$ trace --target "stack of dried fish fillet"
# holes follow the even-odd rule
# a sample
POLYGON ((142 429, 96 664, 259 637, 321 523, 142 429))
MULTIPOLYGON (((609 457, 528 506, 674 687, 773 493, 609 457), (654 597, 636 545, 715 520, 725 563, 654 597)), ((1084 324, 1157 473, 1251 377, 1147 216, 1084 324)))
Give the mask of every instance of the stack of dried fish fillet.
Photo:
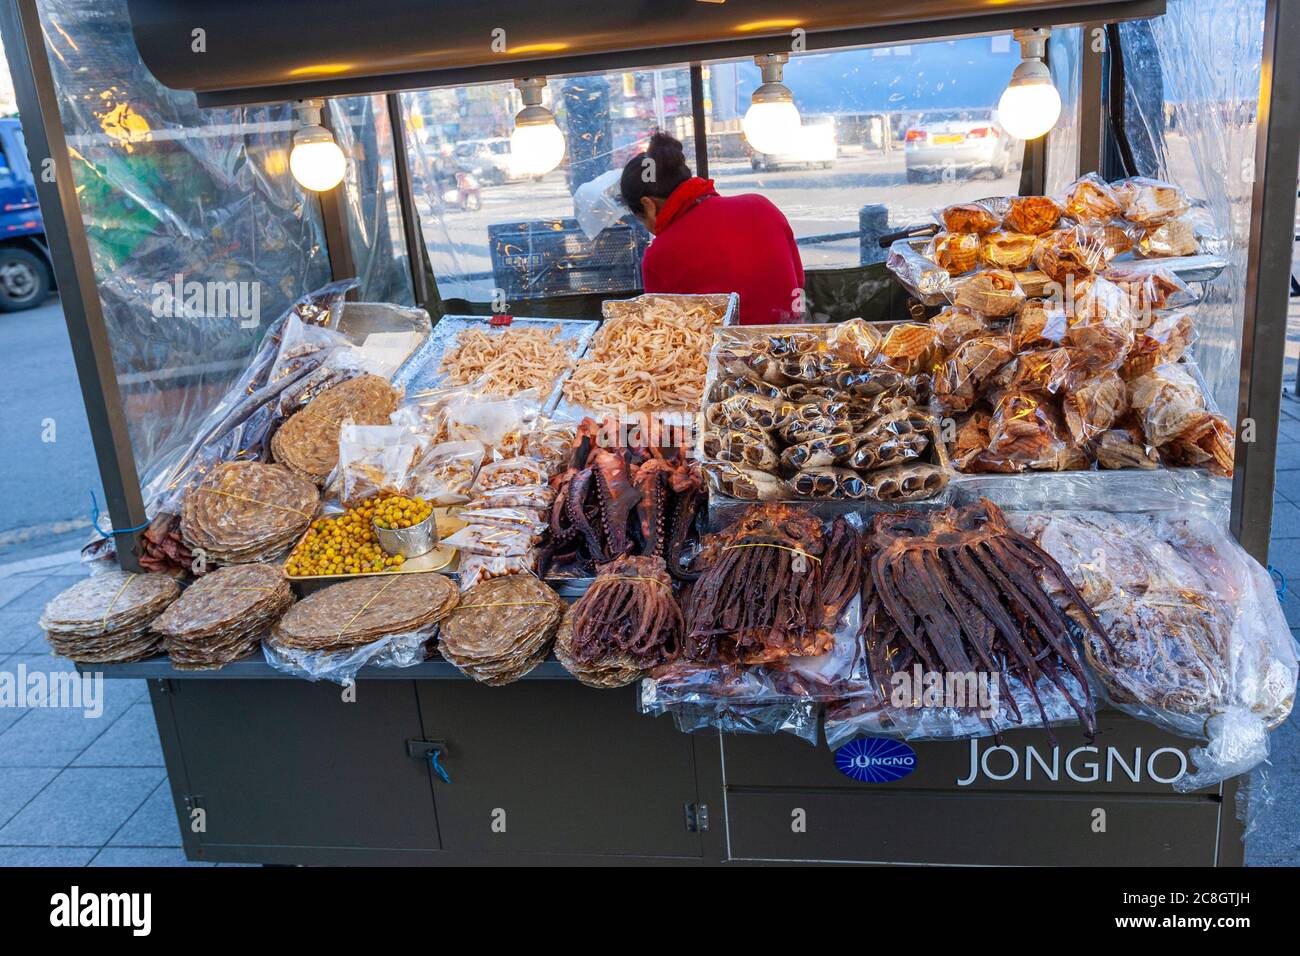
POLYGON ((294 601, 289 585, 278 567, 268 564, 242 564, 219 569, 201 578, 191 586, 154 621, 153 630, 164 639, 165 647, 174 667, 180 670, 217 669, 256 650, 263 635, 294 601))
POLYGON ((438 649, 442 656, 474 680, 493 686, 509 684, 529 673, 545 658, 565 610, 565 603, 556 593, 532 574, 520 573, 507 576, 486 579, 464 592, 459 606, 442 624, 439 630, 438 649))
POLYGON ((310 595, 292 606, 274 627, 270 640, 278 646, 295 650, 329 653, 346 651, 375 642, 385 637, 421 631, 444 619, 457 604, 458 590, 449 578, 435 573, 405 573, 362 577, 332 585, 310 595))
POLYGON ((319 395, 285 422, 272 438, 271 447, 274 460, 318 485, 323 485, 338 461, 340 428, 346 419, 358 425, 380 425, 388 423, 390 415, 398 408, 399 394, 387 380, 375 375, 365 374, 330 388, 319 395))
POLYGON ((281 466, 242 461, 218 464, 200 484, 187 493, 182 508, 181 534, 187 546, 208 565, 251 563, 275 558, 285 551, 306 531, 319 506, 319 493, 315 485, 281 466))
POLYGON ((174 578, 165 575, 130 573, 116 570, 99 574, 79 582, 52 599, 46 606, 39 622, 55 653, 82 663, 118 663, 141 660, 159 651, 160 637, 150 629, 150 624, 181 592, 174 578))

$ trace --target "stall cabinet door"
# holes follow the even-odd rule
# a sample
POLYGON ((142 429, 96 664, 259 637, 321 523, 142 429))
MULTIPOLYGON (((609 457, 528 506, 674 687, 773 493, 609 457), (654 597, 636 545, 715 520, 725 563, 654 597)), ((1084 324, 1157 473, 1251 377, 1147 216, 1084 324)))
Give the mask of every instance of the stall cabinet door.
POLYGON ((184 755, 188 789, 205 811, 206 827, 199 844, 254 847, 315 847, 411 850, 439 850, 438 830, 426 766, 406 755, 405 740, 420 736, 419 710, 413 681, 361 681, 354 702, 345 702, 339 685, 288 680, 201 680, 171 680, 169 693, 155 696, 155 706, 170 706, 184 755))
POLYGON ((725 736, 723 742, 727 786, 726 821, 733 860, 819 860, 881 863, 1011 865, 1214 865, 1222 806, 1215 789, 1187 795, 1174 791, 1169 781, 1192 765, 1186 753, 1194 744, 1122 715, 1104 712, 1095 740, 1088 740, 1079 728, 1057 728, 1055 747, 1044 730, 1008 731, 999 742, 992 739, 915 743, 913 770, 895 781, 862 782, 837 769, 836 756, 821 743, 816 749, 790 737, 725 736))
POLYGON ((421 681, 418 686, 426 738, 444 744, 442 762, 450 782, 434 781, 434 792, 444 849, 464 853, 618 855, 698 858, 702 853, 699 833, 687 829, 686 806, 696 801, 694 744, 690 736, 679 733, 671 722, 638 715, 633 688, 597 691, 566 680, 532 680, 497 688, 459 681, 421 681))

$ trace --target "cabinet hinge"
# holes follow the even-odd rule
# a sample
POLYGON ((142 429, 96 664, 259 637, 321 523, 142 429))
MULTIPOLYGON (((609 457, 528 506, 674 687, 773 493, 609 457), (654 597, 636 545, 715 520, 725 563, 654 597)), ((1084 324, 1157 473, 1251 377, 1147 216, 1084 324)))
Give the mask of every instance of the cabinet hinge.
POLYGON ((689 803, 685 805, 685 816, 686 828, 688 832, 704 832, 709 830, 709 809, 706 804, 689 803))

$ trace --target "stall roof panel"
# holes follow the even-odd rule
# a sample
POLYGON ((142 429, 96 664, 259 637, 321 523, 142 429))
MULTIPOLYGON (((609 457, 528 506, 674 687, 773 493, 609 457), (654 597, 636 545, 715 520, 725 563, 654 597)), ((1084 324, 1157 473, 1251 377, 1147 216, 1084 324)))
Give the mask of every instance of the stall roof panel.
POLYGON ((202 105, 214 106, 499 81, 527 75, 576 73, 752 55, 789 49, 794 29, 802 29, 808 50, 1003 31, 1013 28, 1158 16, 1164 11, 1164 0, 915 0, 899 4, 865 3, 860 0, 670 0, 619 2, 604 0, 490 0, 473 4, 402 0, 230 0, 216 7, 205 0, 128 0, 132 29, 144 63, 165 86, 196 91, 202 105))

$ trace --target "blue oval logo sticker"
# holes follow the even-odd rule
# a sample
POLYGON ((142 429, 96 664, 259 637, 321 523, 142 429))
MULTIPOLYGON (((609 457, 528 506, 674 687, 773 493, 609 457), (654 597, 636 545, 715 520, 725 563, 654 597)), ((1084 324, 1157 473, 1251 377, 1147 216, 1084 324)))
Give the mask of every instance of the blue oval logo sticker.
POLYGON ((837 749, 834 754, 836 767, 843 774, 859 782, 870 783, 883 783, 895 781, 907 776, 916 769, 916 753, 908 744, 891 739, 866 737, 854 739, 837 749))

